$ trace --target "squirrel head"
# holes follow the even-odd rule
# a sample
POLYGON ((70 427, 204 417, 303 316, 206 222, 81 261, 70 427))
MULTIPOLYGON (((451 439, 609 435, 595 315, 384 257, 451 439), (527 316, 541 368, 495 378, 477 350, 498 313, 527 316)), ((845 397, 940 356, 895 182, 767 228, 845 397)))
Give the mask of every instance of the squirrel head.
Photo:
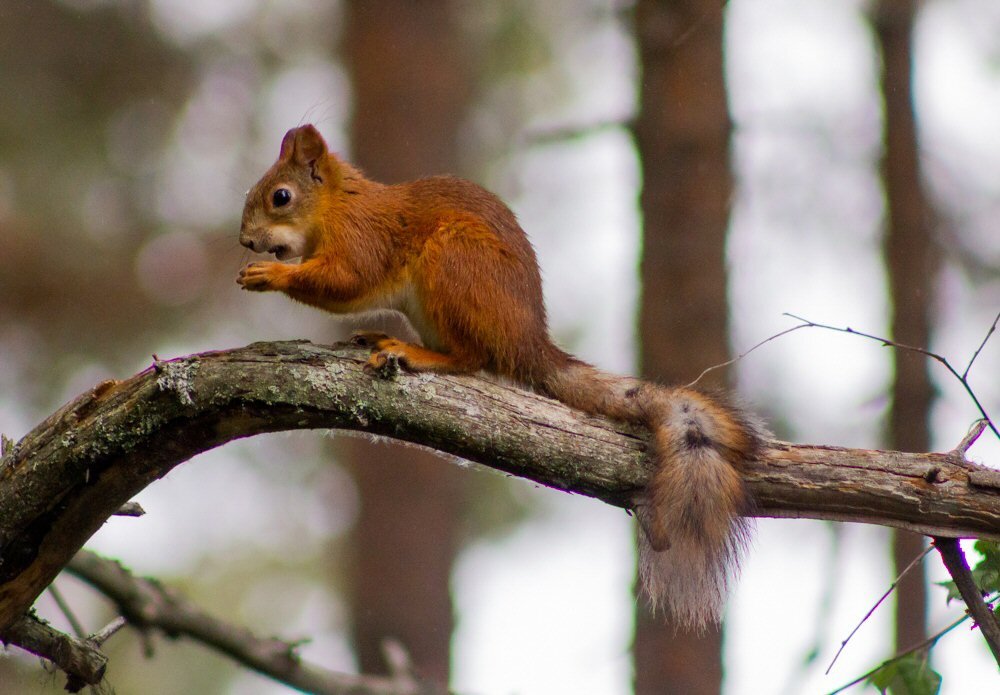
POLYGON ((334 191, 339 188, 341 175, 339 163, 314 125, 304 125, 288 131, 283 138, 278 159, 264 175, 247 193, 240 231, 240 243, 258 253, 272 253, 280 260, 309 256, 315 249, 318 231, 315 227, 319 216, 316 209, 320 202, 322 191, 334 191))

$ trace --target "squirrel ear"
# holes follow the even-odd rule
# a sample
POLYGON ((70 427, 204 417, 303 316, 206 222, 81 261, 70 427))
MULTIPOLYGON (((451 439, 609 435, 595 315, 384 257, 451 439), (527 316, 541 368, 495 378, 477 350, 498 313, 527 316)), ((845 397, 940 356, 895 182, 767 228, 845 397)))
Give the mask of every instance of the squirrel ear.
POLYGON ((279 160, 286 160, 290 158, 294 147, 295 134, 297 129, 291 129, 287 131, 282 140, 279 153, 279 160))
POLYGON ((311 123, 303 126, 289 130, 285 135, 282 142, 279 159, 293 161, 298 165, 310 168, 313 178, 322 181, 321 171, 326 168, 326 160, 328 153, 327 145, 318 130, 311 123))
POLYGON ((317 129, 310 124, 301 127, 296 130, 295 143, 295 154, 296 160, 303 164, 307 164, 315 161, 319 159, 328 152, 327 145, 317 129))
POLYGON ((305 164, 320 157, 328 151, 327 145, 318 130, 310 124, 288 130, 282 141, 279 155, 279 159, 287 159, 293 156, 300 163, 305 164))

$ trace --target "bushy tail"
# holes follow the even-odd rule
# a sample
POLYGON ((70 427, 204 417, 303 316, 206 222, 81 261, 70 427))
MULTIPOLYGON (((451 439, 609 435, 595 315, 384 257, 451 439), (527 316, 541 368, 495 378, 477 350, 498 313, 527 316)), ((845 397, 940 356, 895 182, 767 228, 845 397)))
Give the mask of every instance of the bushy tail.
POLYGON ((680 626, 702 629, 710 622, 719 623, 728 589, 750 537, 751 523, 743 514, 749 510, 750 499, 740 472, 742 462, 755 453, 759 440, 754 429, 739 413, 699 393, 686 389, 659 389, 650 421, 658 463, 636 512, 644 531, 640 538, 640 577, 654 608, 665 604, 680 626))
POLYGON ((640 578, 654 608, 665 606, 680 627, 699 629, 720 621, 726 594, 752 530, 750 521, 743 516, 752 504, 740 471, 744 461, 755 456, 763 436, 757 427, 741 412, 716 399, 687 388, 667 388, 633 379, 608 374, 569 357, 564 365, 544 380, 544 391, 566 404, 594 414, 646 425, 652 431, 655 468, 644 492, 635 500, 635 511, 643 531, 640 535, 640 578))

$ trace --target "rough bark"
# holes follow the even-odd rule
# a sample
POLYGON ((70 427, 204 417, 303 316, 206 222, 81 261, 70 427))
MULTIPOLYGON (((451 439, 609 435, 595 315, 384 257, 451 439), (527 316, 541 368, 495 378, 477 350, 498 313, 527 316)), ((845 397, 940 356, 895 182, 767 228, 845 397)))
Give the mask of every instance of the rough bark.
MULTIPOLYGON (((873 7, 873 21, 882 57, 881 85, 884 104, 884 149, 881 166, 887 213, 884 250, 892 308, 891 331, 893 340, 909 345, 930 346, 931 321, 936 263, 932 238, 930 206, 922 184, 919 151, 912 96, 912 36, 917 4, 911 0, 882 0, 873 7)), ((924 451, 930 447, 929 422, 934 394, 924 357, 909 351, 894 350, 894 373, 887 442, 890 448, 907 451, 924 451)), ((905 576, 896 589, 895 650, 900 651, 925 640, 927 613, 925 576, 920 565, 905 576)), ((924 550, 924 538, 898 529, 892 539, 892 555, 896 575, 924 550)))
MULTIPOLYGON (((266 432, 311 428, 356 430, 411 442, 555 488, 594 497, 625 509, 646 479, 646 432, 585 416, 549 399, 477 377, 400 374, 389 380, 371 376, 361 368, 368 353, 345 346, 326 347, 303 342, 263 343, 160 362, 127 380, 102 384, 65 405, 15 444, 6 446, 0 466, 0 637, 18 619, 82 545, 112 514, 139 491, 196 454, 232 440, 266 432)), ((760 516, 817 518, 876 523, 943 537, 975 537, 1000 540, 1000 473, 968 462, 956 453, 917 454, 771 442, 759 460, 748 464, 746 475, 760 516)))
MULTIPOLYGON (((353 637, 360 668, 366 672, 384 672, 382 641, 391 636, 406 646, 418 672, 443 685, 449 680, 451 636, 454 624, 449 580, 459 544, 460 515, 464 506, 468 479, 452 467, 441 465, 434 454, 390 443, 378 444, 355 440, 335 445, 347 460, 359 492, 359 515, 350 535, 353 554, 351 589, 353 637)), ((351 74, 354 104, 350 130, 354 161, 377 181, 396 182, 439 173, 461 173, 459 134, 469 106, 471 74, 449 0, 428 0, 418 3, 396 0, 355 0, 345 4, 345 25, 342 52, 351 74)), ((400 335, 398 323, 387 328, 391 334, 400 335)))
POLYGON ((76 638, 60 632, 33 615, 25 615, 14 623, 4 632, 0 642, 15 644, 29 652, 48 659, 67 674, 66 691, 77 692, 86 685, 99 683, 104 677, 108 661, 107 656, 100 651, 99 646, 86 639, 76 638))
POLYGON ((972 618, 987 644, 996 662, 1000 667, 1000 625, 991 605, 986 603, 983 589, 978 586, 958 540, 946 538, 934 538, 933 543, 941 556, 943 563, 952 577, 959 593, 966 605, 968 613, 972 618))
MULTIPOLYGON (((730 122, 723 73, 723 3, 700 0, 675 1, 639 0, 635 12, 635 26, 642 76, 635 134, 643 175, 643 186, 640 199, 643 216, 642 289, 639 325, 642 376, 670 383, 687 383, 696 378, 706 364, 719 364, 728 360, 727 301, 725 246, 732 186, 729 157, 730 122)), ((711 695, 720 692, 722 679, 721 628, 716 625, 702 632, 680 630, 660 617, 651 616, 645 602, 638 601, 634 652, 636 694, 671 692, 711 695)), ((713 373, 705 386, 726 386, 722 371, 713 373)))

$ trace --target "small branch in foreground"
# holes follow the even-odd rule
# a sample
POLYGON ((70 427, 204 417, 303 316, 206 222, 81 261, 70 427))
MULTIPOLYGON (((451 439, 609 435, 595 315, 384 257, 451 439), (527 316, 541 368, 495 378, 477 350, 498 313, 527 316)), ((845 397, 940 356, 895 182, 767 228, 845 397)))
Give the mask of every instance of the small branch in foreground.
POLYGON ((836 695, 864 681, 885 667, 904 658, 913 653, 933 647, 937 641, 969 619, 970 615, 966 614, 956 620, 925 640, 907 649, 884 661, 879 665, 849 682, 829 692, 828 695, 836 695))
POLYGON ((113 601, 129 622, 140 629, 157 628, 171 638, 183 636, 201 643, 266 676, 299 690, 320 695, 424 695, 439 694, 440 690, 427 684, 416 682, 408 673, 392 678, 337 673, 303 662, 296 652, 297 644, 273 638, 260 638, 241 626, 232 625, 207 614, 197 606, 155 580, 137 577, 116 562, 83 549, 70 562, 65 569, 89 584, 113 601))
POLYGON ((122 505, 114 514, 115 516, 134 517, 142 517, 146 512, 138 502, 130 501, 122 505))
POLYGON ((100 646, 127 624, 127 620, 122 616, 118 616, 103 628, 92 635, 88 640, 98 646, 100 646))
POLYGON ((91 640, 75 638, 59 631, 39 619, 32 614, 27 614, 9 628, 4 637, 5 641, 52 662, 67 674, 66 691, 77 692, 87 685, 95 685, 102 680, 107 666, 108 659, 91 640))
POLYGON ((961 441, 952 452, 954 454, 963 458, 970 448, 987 427, 987 423, 983 418, 975 421, 961 441))
POLYGON ((817 323, 799 316, 786 312, 784 315, 802 322, 802 327, 815 327, 858 336, 879 342, 885 346, 913 352, 923 355, 940 363, 959 381, 970 398, 993 433, 1000 439, 1000 432, 980 401, 968 381, 968 374, 973 364, 988 340, 995 330, 1000 317, 999 312, 986 336, 973 355, 963 373, 959 373, 946 358, 925 348, 900 343, 893 340, 856 330, 850 327, 841 327, 817 323))
POLYGON ((996 330, 997 326, 1000 321, 1000 311, 998 313, 980 344, 974 352, 961 377, 964 381, 966 379, 970 370, 984 347, 992 335, 996 330))
POLYGON ((687 388, 692 388, 705 376, 713 371, 729 366, 741 360, 752 352, 765 344, 790 333, 800 329, 809 327, 808 325, 802 324, 782 331, 771 336, 759 342, 730 360, 709 367, 702 371, 695 380, 686 385, 687 388))
POLYGON ((69 604, 65 599, 55 583, 52 583, 47 590, 70 625, 75 635, 80 638, 84 638, 87 634, 69 604))
POLYGON ((390 638, 386 638, 381 645, 382 656, 392 680, 406 687, 415 689, 419 688, 419 682, 415 674, 411 658, 408 652, 400 641, 390 638))
POLYGON ((848 643, 861 627, 873 614, 878 608, 893 591, 904 577, 909 572, 922 561, 924 557, 931 552, 932 547, 928 546, 924 551, 913 559, 900 573, 885 592, 864 616, 851 632, 842 642, 838 650, 824 673, 828 675, 841 654, 848 643))
POLYGON ((996 661, 1000 666, 1000 624, 990 608, 986 605, 980 588, 976 585, 970 569, 958 540, 953 538, 935 538, 933 542, 940 554, 945 565, 952 577, 971 615, 976 622, 996 661))
POLYGON ((590 123, 557 125, 528 131, 522 134, 520 147, 531 147, 576 140, 602 132, 623 130, 632 127, 632 119, 626 118, 622 119, 610 119, 590 123))

